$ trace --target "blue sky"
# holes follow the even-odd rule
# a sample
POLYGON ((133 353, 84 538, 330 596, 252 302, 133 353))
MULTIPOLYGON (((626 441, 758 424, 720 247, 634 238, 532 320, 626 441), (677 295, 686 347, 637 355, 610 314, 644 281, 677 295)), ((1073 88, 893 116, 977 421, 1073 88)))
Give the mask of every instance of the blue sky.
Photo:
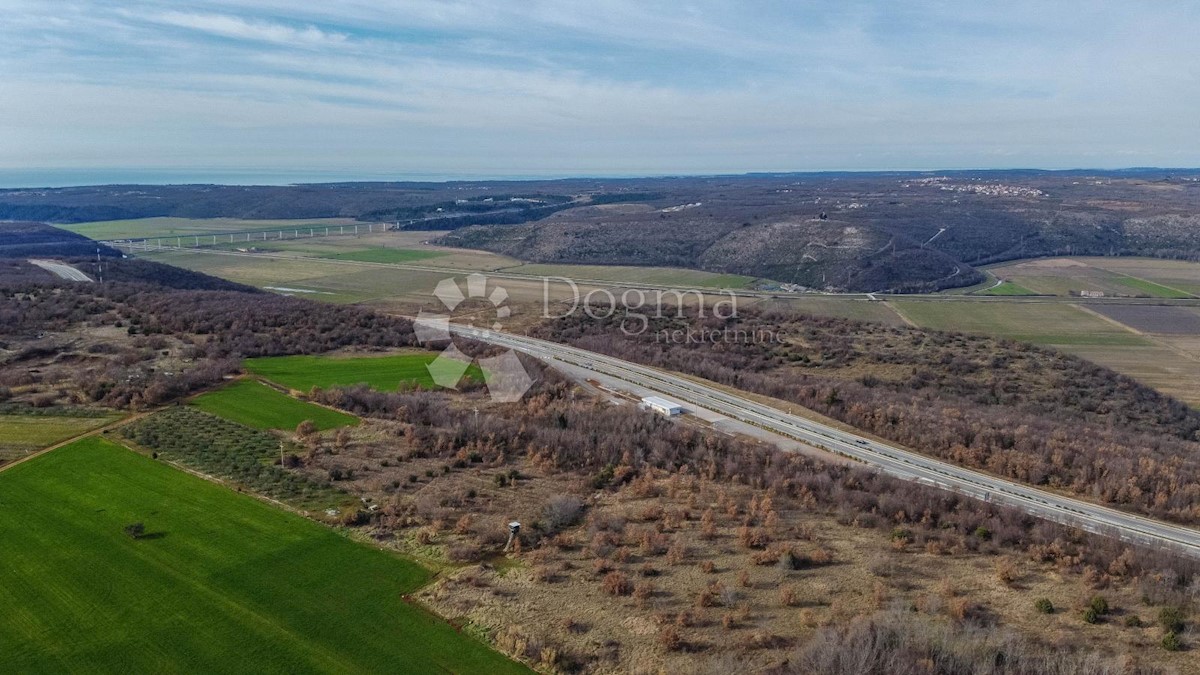
POLYGON ((1200 2, 1063 1, 756 2, 619 0, 551 1, 221 0, 122 2, 0 0, 0 171, 157 168, 358 175, 597 175, 841 169, 1200 166, 1200 2))

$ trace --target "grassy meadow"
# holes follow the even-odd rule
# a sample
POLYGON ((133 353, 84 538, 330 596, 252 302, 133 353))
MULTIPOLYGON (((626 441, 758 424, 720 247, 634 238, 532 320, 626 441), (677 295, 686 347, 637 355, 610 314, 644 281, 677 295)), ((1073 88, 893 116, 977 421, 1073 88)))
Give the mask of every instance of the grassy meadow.
POLYGON ((175 673, 198 672, 322 673, 400 672, 417 674, 468 673, 521 673, 530 672, 403 599, 428 581, 428 573, 416 564, 348 539, 333 530, 172 468, 99 438, 88 438, 0 473, 0 619, 0 657, 5 673, 175 673), (145 523, 146 536, 134 540, 123 529, 133 522, 145 523))
POLYGON ((341 253, 328 254, 323 256, 333 259, 386 264, 399 264, 416 262, 445 256, 445 253, 434 251, 410 249, 386 248, 369 248, 360 250, 341 253))
POLYGON ((204 411, 254 428, 291 430, 305 420, 310 420, 322 431, 338 427, 357 424, 358 420, 353 416, 293 398, 255 380, 240 380, 224 388, 203 394, 192 400, 191 404, 204 411))
POLYGON ((87 432, 118 419, 118 415, 92 417, 49 415, 0 414, 0 465, 19 458, 32 452, 87 432))
POLYGON ((603 265, 550 264, 529 263, 503 269, 507 272, 530 275, 594 280, 617 283, 640 283, 684 289, 695 288, 712 288, 743 289, 754 281, 753 277, 734 274, 724 274, 680 268, 603 265))
POLYGON ((203 218, 197 219, 177 217, 152 217, 146 218, 106 221, 99 221, 60 225, 64 229, 95 239, 121 239, 166 236, 190 236, 228 232, 273 231, 292 229, 324 228, 358 223, 352 219, 341 218, 283 220, 268 220, 225 218, 203 218))
POLYGON ((1068 296, 1084 291, 1103 293, 1108 296, 1145 297, 1164 299, 1194 298, 1200 280, 1200 265, 1188 262, 1130 258, 1048 258, 1007 263, 989 268, 993 274, 1009 283, 1037 294, 1068 296))
POLYGON ((978 292, 977 295, 1000 296, 1020 296, 1037 295, 1034 292, 1015 283, 1008 281, 1004 281, 998 285, 986 289, 978 292))
MULTIPOLYGON (((435 353, 410 353, 385 356, 355 357, 297 356, 254 358, 245 360, 246 369, 266 379, 294 390, 307 391, 314 387, 324 388, 362 384, 381 391, 396 391, 402 384, 429 387, 436 386, 425 367, 439 356, 435 353)), ((472 365, 465 376, 482 380, 482 373, 476 365, 472 365)))

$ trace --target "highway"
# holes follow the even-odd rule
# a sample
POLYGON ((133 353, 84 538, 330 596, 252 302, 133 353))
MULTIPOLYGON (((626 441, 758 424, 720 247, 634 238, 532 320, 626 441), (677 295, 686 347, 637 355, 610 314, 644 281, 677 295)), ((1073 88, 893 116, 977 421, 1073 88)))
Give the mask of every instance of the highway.
POLYGON ((88 282, 94 282, 89 276, 74 267, 67 264, 51 260, 31 259, 27 262, 46 270, 65 280, 88 282))
POLYGON ((687 405, 703 408, 861 462, 894 477, 944 489, 989 502, 1013 506, 1035 516, 1095 533, 1149 546, 1169 548, 1200 559, 1200 531, 1112 509, 971 470, 788 413, 782 410, 673 374, 590 351, 515 334, 452 324, 451 331, 461 336, 510 348, 542 360, 558 360, 653 390, 687 405))

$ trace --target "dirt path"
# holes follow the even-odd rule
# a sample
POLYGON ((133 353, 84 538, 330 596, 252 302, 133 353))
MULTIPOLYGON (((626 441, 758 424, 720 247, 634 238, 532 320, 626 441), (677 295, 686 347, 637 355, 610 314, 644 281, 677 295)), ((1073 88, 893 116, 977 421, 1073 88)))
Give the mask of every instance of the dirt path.
POLYGON ((894 313, 907 325, 914 328, 921 328, 917 323, 907 316, 891 302, 884 301, 883 304, 894 313))
POLYGON ((0 474, 18 465, 85 438, 106 432, 146 416, 154 411, 145 411, 121 418, 103 426, 67 439, 45 448, 36 451, 26 456, 4 465, 0 466, 0 474))

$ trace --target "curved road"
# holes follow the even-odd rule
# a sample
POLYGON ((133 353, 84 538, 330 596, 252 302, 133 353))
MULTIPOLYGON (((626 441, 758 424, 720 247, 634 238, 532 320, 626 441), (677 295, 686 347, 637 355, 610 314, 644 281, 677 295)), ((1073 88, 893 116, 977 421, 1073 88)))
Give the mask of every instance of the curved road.
POLYGON ((451 331, 462 336, 510 348, 540 359, 553 359, 627 381, 673 398, 860 461, 893 476, 952 491, 986 501, 1013 506, 1033 515, 1094 533, 1151 546, 1171 549, 1200 558, 1200 531, 1139 516, 1028 486, 945 462, 816 422, 670 373, 589 351, 529 337, 459 325, 451 325, 451 331))
POLYGON ((87 282, 94 282, 91 278, 83 272, 72 266, 62 262, 53 260, 29 259, 28 262, 47 271, 48 271, 65 280, 87 282))

